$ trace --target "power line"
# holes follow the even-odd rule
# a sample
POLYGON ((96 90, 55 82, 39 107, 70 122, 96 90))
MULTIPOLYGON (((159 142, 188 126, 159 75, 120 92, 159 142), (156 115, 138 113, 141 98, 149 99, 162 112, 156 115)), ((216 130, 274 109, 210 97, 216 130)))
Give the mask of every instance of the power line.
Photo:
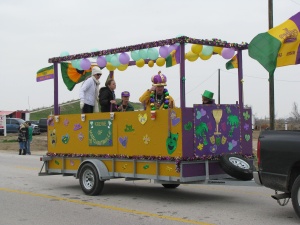
MULTIPOLYGON (((296 83, 300 82, 300 81, 293 80, 293 81, 284 80, 278 79, 274 79, 274 80, 282 82, 291 82, 295 83, 296 81, 296 83)), ((268 80, 268 78, 259 77, 247 75, 244 74, 245 77, 249 77, 253 78, 260 79, 268 80)), ((222 72, 224 72, 236 75, 235 73, 229 72, 225 70, 223 70, 221 69, 222 72)))

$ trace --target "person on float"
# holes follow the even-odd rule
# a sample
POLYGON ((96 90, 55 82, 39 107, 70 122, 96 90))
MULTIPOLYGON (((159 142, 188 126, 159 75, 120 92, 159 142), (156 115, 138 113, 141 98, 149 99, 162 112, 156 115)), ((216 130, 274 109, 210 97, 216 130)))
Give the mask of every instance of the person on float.
POLYGON ((152 82, 152 87, 144 92, 142 96, 138 100, 143 104, 145 109, 155 110, 159 109, 163 109, 174 108, 175 104, 174 100, 169 94, 168 90, 163 87, 167 86, 167 80, 166 76, 159 71, 158 74, 152 76, 151 80, 152 82))
POLYGON ((80 99, 80 107, 82 111, 82 113, 88 113, 99 112, 98 99, 99 87, 100 83, 99 79, 102 74, 101 70, 98 66, 94 66, 92 69, 92 76, 85 80, 80 89, 80 95, 79 93, 80 99))
POLYGON ((206 89, 202 95, 202 104, 215 104, 213 97, 214 93, 210 91, 207 90, 206 89))
POLYGON ((121 97, 122 101, 117 105, 117 109, 119 112, 134 111, 134 108, 129 102, 130 93, 128 91, 124 91, 121 93, 121 97))
POLYGON ((114 90, 116 89, 116 83, 114 79, 107 79, 106 84, 105 82, 105 87, 100 88, 99 95, 99 101, 101 108, 101 112, 113 112, 117 111, 117 103, 115 99, 115 94, 114 90))

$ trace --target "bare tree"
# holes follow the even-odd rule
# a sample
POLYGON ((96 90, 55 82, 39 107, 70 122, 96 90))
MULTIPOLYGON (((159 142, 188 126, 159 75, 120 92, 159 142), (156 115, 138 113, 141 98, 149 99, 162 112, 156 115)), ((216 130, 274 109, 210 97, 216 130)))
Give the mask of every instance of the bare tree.
POLYGON ((291 115, 295 121, 299 121, 300 119, 300 113, 298 107, 298 105, 295 101, 293 104, 291 115))

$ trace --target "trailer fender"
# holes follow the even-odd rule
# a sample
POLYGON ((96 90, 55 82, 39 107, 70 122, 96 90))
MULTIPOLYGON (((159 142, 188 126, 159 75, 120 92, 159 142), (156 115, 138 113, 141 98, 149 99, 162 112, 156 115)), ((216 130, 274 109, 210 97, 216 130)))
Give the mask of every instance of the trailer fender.
POLYGON ((80 178, 79 177, 80 171, 83 165, 90 163, 94 165, 97 170, 97 171, 99 175, 99 179, 102 180, 106 180, 110 179, 110 178, 107 167, 105 165, 101 160, 95 159, 85 159, 80 165, 78 170, 76 174, 76 179, 80 178))

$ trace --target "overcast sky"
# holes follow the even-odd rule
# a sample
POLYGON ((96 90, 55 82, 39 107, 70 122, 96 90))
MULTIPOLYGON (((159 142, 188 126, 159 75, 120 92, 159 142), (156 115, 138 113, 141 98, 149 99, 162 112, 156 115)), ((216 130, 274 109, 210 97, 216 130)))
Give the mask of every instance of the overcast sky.
MULTIPOLYGON (((209 39, 216 38, 235 43, 250 42, 257 34, 268 31, 268 0, 154 0, 150 1, 134 0, 87 0, 83 1, 75 0, 53 0, 49 1, 27 0, 0 0, 0 85, 0 110, 19 110, 34 109, 53 105, 53 79, 36 83, 36 73, 39 69, 49 66, 48 59, 54 57, 60 56, 61 52, 67 51, 71 54, 89 52, 93 49, 103 50, 118 47, 171 38, 181 35, 201 39, 209 39)), ((238 90, 237 69, 226 70, 225 65, 228 61, 217 55, 206 61, 199 59, 194 62, 186 61, 186 100, 187 106, 201 103, 201 95, 205 89, 214 92, 217 100, 218 86, 218 68, 221 72, 221 103, 232 104, 238 100, 238 90)), ((119 98, 122 91, 127 90, 131 93, 130 101, 137 102, 140 95, 151 86, 151 76, 161 70, 168 78, 168 89, 179 107, 179 65, 169 68, 155 66, 150 69, 146 64, 143 68, 131 67, 123 72, 116 70, 115 77, 117 85, 116 94, 119 98)), ((269 92, 268 73, 258 62, 250 58, 246 49, 243 53, 244 90, 244 104, 252 107, 254 115, 259 118, 269 117, 269 92)), ((276 118, 284 118, 289 117, 294 102, 300 105, 300 65, 277 68, 275 72, 275 110, 276 118)), ((300 11, 300 0, 273 0, 273 26, 279 25, 295 14, 300 11)), ((59 103, 65 102, 79 98, 79 83, 71 92, 66 89, 59 71, 59 103)), ((100 79, 102 87, 109 71, 103 69, 104 76, 100 79)), ((190 51, 191 46, 186 44, 186 51, 190 51)))

